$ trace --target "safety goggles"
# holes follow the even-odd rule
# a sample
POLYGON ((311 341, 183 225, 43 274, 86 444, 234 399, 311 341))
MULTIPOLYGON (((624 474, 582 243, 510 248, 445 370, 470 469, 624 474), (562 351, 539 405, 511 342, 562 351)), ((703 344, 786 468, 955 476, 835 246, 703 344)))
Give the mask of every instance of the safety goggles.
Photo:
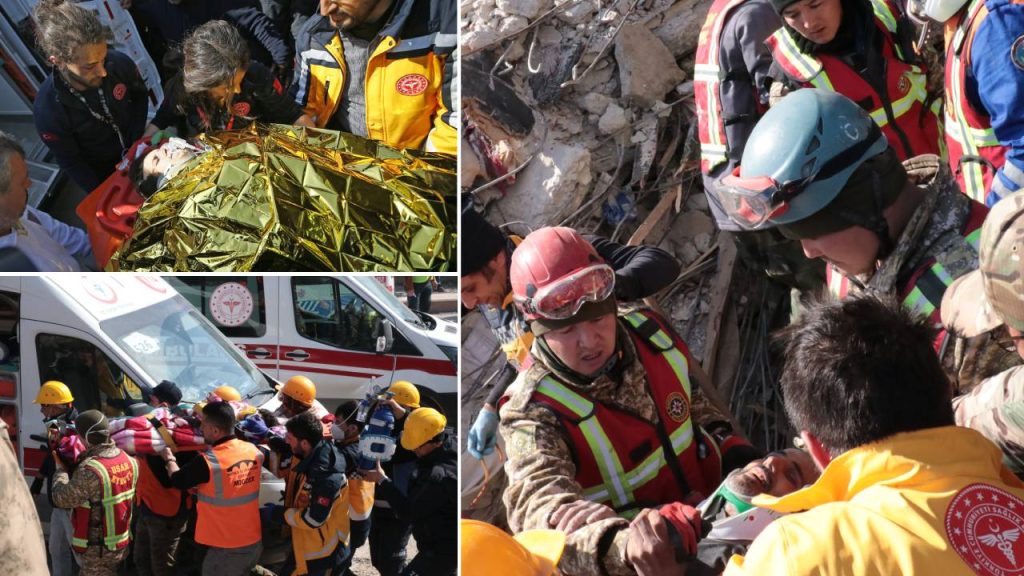
POLYGON ((552 320, 566 320, 577 314, 586 302, 602 302, 613 294, 615 282, 614 270, 606 264, 598 264, 581 269, 536 291, 532 296, 524 298, 517 297, 516 301, 526 312, 552 320))
POLYGON ((814 178, 813 176, 781 184, 769 176, 761 176, 745 178, 739 175, 740 168, 736 167, 733 172, 722 179, 719 194, 724 208, 736 223, 747 229, 758 229, 770 219, 780 215, 788 209, 788 202, 801 193, 814 178))

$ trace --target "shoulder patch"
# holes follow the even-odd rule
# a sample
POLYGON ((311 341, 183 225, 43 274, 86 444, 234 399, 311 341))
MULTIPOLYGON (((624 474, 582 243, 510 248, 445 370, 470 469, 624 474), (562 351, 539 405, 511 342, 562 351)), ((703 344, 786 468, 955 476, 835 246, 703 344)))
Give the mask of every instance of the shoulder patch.
POLYGON ((946 512, 945 521, 946 536, 964 562, 980 576, 1015 576, 1024 575, 1024 539, 1020 538, 1024 530, 1024 500, 1004 490, 987 484, 975 483, 960 490, 952 500, 946 512))
POLYGON ((510 459, 513 456, 525 456, 535 453, 537 449, 536 433, 537 425, 526 425, 513 428, 507 443, 507 448, 510 459))
POLYGON ((1010 56, 1011 60, 1016 67, 1021 70, 1024 70, 1024 33, 1015 39, 1010 49, 1010 56))

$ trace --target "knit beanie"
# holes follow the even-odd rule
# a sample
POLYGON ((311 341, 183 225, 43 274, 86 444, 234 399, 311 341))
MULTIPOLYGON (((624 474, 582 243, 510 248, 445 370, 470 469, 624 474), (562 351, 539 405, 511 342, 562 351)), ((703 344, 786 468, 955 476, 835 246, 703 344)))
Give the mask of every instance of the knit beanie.
POLYGON ((461 199, 462 205, 461 234, 461 276, 465 276, 481 271, 507 244, 507 237, 501 230, 489 222, 475 209, 472 194, 464 193, 461 199))

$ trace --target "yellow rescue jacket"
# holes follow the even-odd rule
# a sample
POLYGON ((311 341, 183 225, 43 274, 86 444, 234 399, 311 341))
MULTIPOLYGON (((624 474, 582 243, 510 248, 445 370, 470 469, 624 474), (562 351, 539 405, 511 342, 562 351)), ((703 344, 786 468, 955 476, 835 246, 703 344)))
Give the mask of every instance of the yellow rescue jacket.
POLYGON ((293 464, 286 474, 285 514, 285 529, 290 532, 296 567, 293 575, 308 574, 307 562, 330 557, 339 547, 348 545, 350 530, 349 511, 351 482, 347 482, 340 466, 344 461, 338 462, 339 453, 332 460, 333 444, 330 440, 324 440, 307 458, 311 461, 305 465, 301 462, 293 464), (311 479, 306 472, 309 467, 318 468, 318 480, 311 479), (323 517, 324 510, 329 506, 329 511, 320 525, 310 518, 323 517), (324 467, 330 469, 325 475, 324 467))
POLYGON ((756 497, 754 504, 790 514, 769 525, 754 541, 745 556, 732 556, 725 575, 753 574, 883 576, 899 575, 958 576, 1017 573, 1024 563, 1024 485, 1003 464, 1000 450, 976 431, 952 426, 898 434, 889 439, 845 452, 830 463, 815 484, 781 498, 756 497))

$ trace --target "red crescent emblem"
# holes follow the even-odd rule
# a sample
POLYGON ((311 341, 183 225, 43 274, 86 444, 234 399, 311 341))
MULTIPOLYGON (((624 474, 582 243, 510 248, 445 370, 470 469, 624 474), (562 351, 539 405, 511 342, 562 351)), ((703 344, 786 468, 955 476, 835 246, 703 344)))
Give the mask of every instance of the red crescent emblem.
POLYGON ((248 115, 251 109, 250 103, 246 102, 238 102, 232 105, 232 113, 236 115, 244 116, 248 115))
POLYGON ((413 96, 421 94, 425 91, 429 83, 428 79, 423 74, 408 74, 401 77, 396 83, 396 91, 405 96, 413 96))
POLYGON ((118 83, 113 89, 112 93, 114 98, 119 101, 124 99, 127 89, 124 83, 118 83))
POLYGON ((1013 576, 1024 575, 1024 500, 1004 490, 986 484, 974 483, 960 490, 950 503, 945 516, 945 529, 947 538, 964 562, 980 576, 1013 576))

